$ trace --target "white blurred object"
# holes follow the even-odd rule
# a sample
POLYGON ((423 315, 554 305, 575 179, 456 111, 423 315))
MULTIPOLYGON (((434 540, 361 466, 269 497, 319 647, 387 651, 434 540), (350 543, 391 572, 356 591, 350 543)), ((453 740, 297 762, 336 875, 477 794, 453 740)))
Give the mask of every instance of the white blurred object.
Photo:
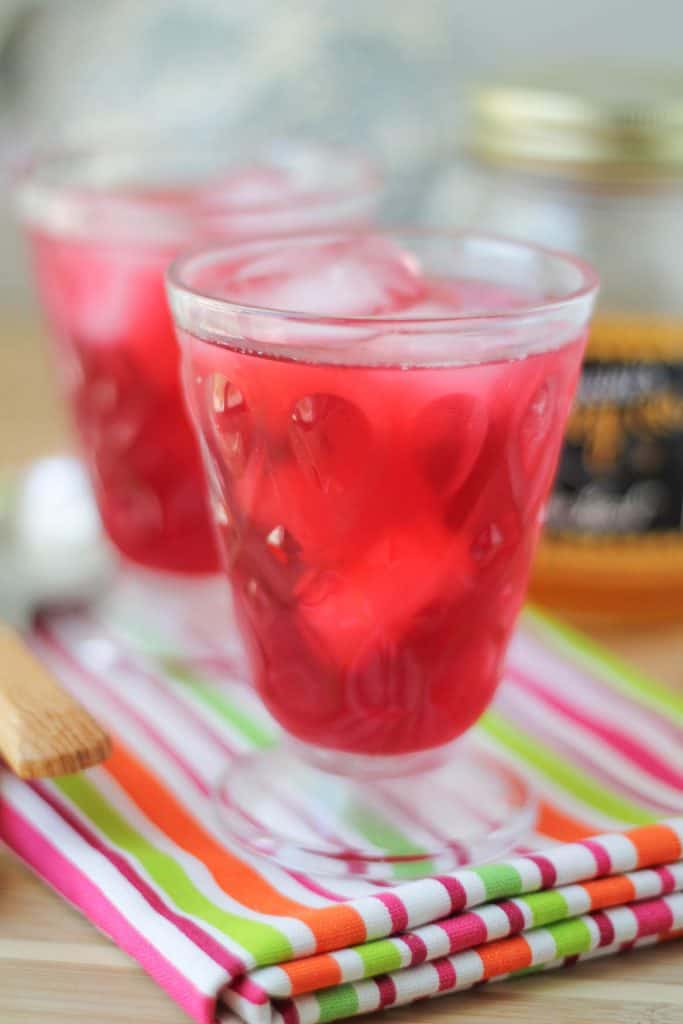
POLYGON ((96 508, 84 470, 76 458, 64 456, 41 459, 17 477, 3 482, 0 491, 0 615, 16 625, 24 624, 32 611, 41 606, 82 601, 96 594, 109 579, 113 566, 113 560, 103 536, 96 508))

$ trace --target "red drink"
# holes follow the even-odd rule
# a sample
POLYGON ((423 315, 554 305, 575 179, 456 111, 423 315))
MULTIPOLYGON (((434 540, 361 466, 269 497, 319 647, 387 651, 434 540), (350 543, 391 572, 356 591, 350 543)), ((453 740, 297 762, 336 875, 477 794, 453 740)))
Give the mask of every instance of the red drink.
POLYGON ((163 272, 174 250, 148 245, 142 253, 130 245, 74 241, 33 233, 31 237, 37 286, 57 345, 59 370, 87 463, 105 530, 123 556, 141 565, 180 572, 208 572, 217 568, 215 546, 205 506, 203 473, 198 448, 185 414, 179 382, 177 350, 163 288, 163 272))
MULTIPOLYGON (((227 311, 220 337, 182 332, 187 389, 207 457, 215 518, 256 685, 267 707, 290 734, 313 746, 370 755, 398 755, 442 746, 466 730, 486 708, 500 679, 502 660, 523 597, 544 503, 552 480, 584 344, 583 324, 567 320, 515 335, 515 319, 534 296, 483 281, 430 276, 390 242, 361 237, 238 251, 197 269, 191 286, 239 304, 308 311, 274 321, 255 312, 227 311), (337 322, 323 315, 337 312, 351 320, 337 322)), ((180 325, 190 327, 188 307, 175 307, 180 325)))
MULTIPOLYGON (((208 237, 240 238, 366 219, 376 186, 365 165, 345 154, 278 148, 268 164, 208 177, 204 167, 186 166, 178 170, 179 180, 190 177, 190 185, 134 188, 130 181, 159 179, 153 167, 112 176, 103 189, 97 155, 80 159, 63 158, 36 169, 23 185, 20 197, 29 227, 38 290, 57 345, 59 365, 107 534, 124 557, 146 567, 179 572, 205 573, 218 568, 215 542, 205 499, 205 483, 196 441, 187 419, 179 383, 177 347, 163 289, 163 270, 179 248, 208 237)), ((167 174, 179 154, 165 155, 167 174)))

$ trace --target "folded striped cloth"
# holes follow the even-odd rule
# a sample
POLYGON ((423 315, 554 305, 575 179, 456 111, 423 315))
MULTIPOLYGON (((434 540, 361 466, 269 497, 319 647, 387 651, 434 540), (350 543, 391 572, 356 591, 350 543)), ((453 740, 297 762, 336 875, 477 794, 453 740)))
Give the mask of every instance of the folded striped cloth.
POLYGON ((212 652, 182 635, 183 623, 169 623, 167 636, 146 627, 142 614, 120 629, 94 610, 43 618, 34 629, 31 643, 64 682, 113 732, 116 744, 109 763, 84 773, 32 785, 0 773, 0 836, 32 869, 134 957, 197 1022, 243 1020, 251 1024, 314 1024, 568 964, 683 935, 683 816, 683 732, 683 700, 598 651, 584 639, 536 613, 527 613, 513 643, 499 697, 478 728, 480 741, 527 772, 542 795, 537 824, 525 847, 504 861, 463 869, 438 877, 380 886, 359 878, 320 880, 286 870, 225 844, 212 815, 211 788, 226 759, 273 740, 273 725, 242 678, 239 658, 230 646, 212 652))

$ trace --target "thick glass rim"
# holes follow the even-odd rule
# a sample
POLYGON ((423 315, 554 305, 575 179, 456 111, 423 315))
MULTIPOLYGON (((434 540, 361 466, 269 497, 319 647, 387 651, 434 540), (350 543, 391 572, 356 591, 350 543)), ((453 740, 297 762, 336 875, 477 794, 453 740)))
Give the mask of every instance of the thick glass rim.
POLYGON ((317 142, 304 138, 277 138, 241 151, 239 145, 203 144, 191 148, 172 141, 128 140, 79 147, 68 146, 37 150, 15 169, 13 185, 14 204, 21 222, 57 234, 97 235, 97 226, 92 224, 93 214, 116 218, 119 236, 154 241, 156 231, 165 239, 170 233, 187 235, 197 223, 220 223, 221 217, 257 217, 285 213, 292 208, 314 212, 318 208, 376 196, 382 188, 382 174, 369 157, 351 147, 317 142), (330 176, 322 174, 316 184, 281 198, 231 201, 222 196, 220 202, 200 204, 191 195, 192 186, 210 185, 215 174, 240 168, 244 164, 276 164, 276 155, 302 157, 307 153, 331 168, 343 162, 349 170, 348 181, 338 185, 330 184, 330 176), (131 190, 123 168, 140 176, 138 183, 149 192, 131 190), (155 196, 154 187, 169 189, 187 187, 184 194, 155 196), (186 177, 174 177, 174 168, 181 166, 194 172, 186 177))
POLYGON ((290 239, 294 245, 316 240, 362 237, 371 235, 443 239, 457 243, 489 246, 532 255, 574 269, 579 276, 579 283, 563 295, 536 302, 488 312, 466 312, 443 315, 386 314, 358 316, 333 315, 247 304, 193 286, 189 280, 190 274, 210 262, 233 256, 241 252, 288 241, 286 236, 278 235, 224 245, 199 245, 183 252, 170 263, 166 271, 166 283, 172 307, 177 308, 176 299, 186 296, 191 303, 213 313, 222 313, 235 317, 256 317, 308 325, 360 327, 365 326, 395 328, 399 326, 422 328, 448 326, 467 330, 528 321, 577 310, 595 300, 600 284, 598 274, 590 264, 572 254, 506 236, 479 232, 405 225, 387 227, 380 225, 361 228, 342 228, 302 234, 290 239))

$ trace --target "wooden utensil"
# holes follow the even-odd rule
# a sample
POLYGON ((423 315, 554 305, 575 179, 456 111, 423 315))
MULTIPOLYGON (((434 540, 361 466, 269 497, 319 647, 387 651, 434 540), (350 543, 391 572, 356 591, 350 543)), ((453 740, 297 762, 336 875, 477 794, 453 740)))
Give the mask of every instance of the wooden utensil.
POLYGON ((73 698, 60 688, 44 666, 28 649, 19 634, 8 626, 0 623, 0 753, 14 773, 25 779, 54 776, 72 773, 101 762, 110 755, 111 740, 90 715, 73 698))

